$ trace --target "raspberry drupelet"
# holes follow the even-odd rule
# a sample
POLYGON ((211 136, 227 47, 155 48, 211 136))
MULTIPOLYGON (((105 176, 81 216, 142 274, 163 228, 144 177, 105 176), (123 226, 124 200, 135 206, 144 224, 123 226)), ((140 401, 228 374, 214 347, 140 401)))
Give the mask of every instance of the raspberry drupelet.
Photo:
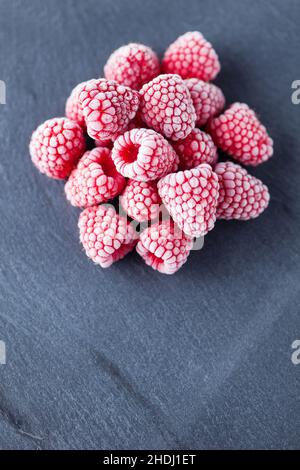
POLYGON ((221 89, 212 83, 208 83, 198 79, 194 78, 184 80, 190 92, 196 114, 196 126, 200 127, 205 125, 208 120, 216 116, 221 113, 224 108, 225 104, 225 98, 223 93, 221 89))
POLYGON ((217 149, 210 135, 196 128, 184 139, 173 143, 172 145, 180 159, 179 166, 179 170, 185 170, 194 168, 201 164, 206 163, 214 166, 218 158, 217 149))
POLYGON ((108 148, 98 147, 91 151, 87 151, 80 160, 77 166, 72 172, 65 186, 65 191, 67 198, 72 205, 79 207, 86 207, 109 201, 121 193, 126 183, 125 178, 118 173, 111 158, 111 152, 108 148))
POLYGON ((133 219, 139 222, 143 222, 156 219, 159 215, 160 211, 161 199, 158 193, 157 183, 153 181, 142 182, 133 180, 128 180, 127 184, 120 198, 120 202, 125 212, 133 219))
POLYGON ((234 219, 245 221, 259 216, 267 207, 269 203, 270 197, 268 189, 260 180, 251 175, 243 168, 239 165, 228 161, 219 163, 215 166, 215 171, 218 176, 220 185, 217 212, 217 218, 229 220, 234 219))
POLYGON ((129 131, 118 137, 114 144, 112 152, 112 158, 118 171, 124 176, 139 181, 144 181, 155 180, 167 174, 172 171, 177 171, 179 159, 171 144, 159 134, 153 130, 141 128, 129 131))
POLYGON ((113 139, 120 134, 125 131, 129 123, 135 116, 139 106, 139 93, 114 81, 103 79, 93 79, 87 82, 79 94, 79 102, 81 103, 88 133, 90 137, 96 140, 104 141, 108 139, 113 139))
POLYGON ((195 31, 193 32, 188 32, 177 38, 167 49, 164 55, 162 63, 162 71, 165 73, 171 73, 180 75, 183 78, 197 78, 204 81, 211 81, 216 77, 220 70, 220 63, 217 55, 213 47, 203 36, 200 32, 195 31))
POLYGON ((84 152, 86 145, 82 128, 77 123, 66 118, 54 118, 43 122, 33 133, 31 139, 29 148, 32 161, 40 172, 52 178, 59 179, 64 179, 68 177, 77 162, 84 152))
POLYGON ((172 220, 166 220, 159 223, 154 224, 142 232, 138 243, 136 249, 139 255, 145 260, 146 264, 163 274, 173 274, 179 270, 186 261, 193 246, 193 239, 187 236, 174 224, 172 220))
POLYGON ((144 122, 150 127, 164 135, 167 139, 175 140, 184 139, 192 130, 195 127, 196 115, 192 100, 188 89, 182 78, 178 75, 166 74, 168 75, 160 75, 148 83, 144 85, 140 91, 141 100, 140 107, 141 116, 144 122))
POLYGON ((168 211, 173 219, 179 227, 187 235, 191 237, 197 237, 206 235, 214 226, 216 219, 216 210, 219 193, 219 189, 218 176, 212 170, 209 164, 203 164, 193 169, 170 174, 161 179, 158 183, 158 188, 159 194, 168 211))
POLYGON ((120 84, 127 86, 135 90, 139 90, 142 86, 144 84, 148 82, 158 75, 160 71, 160 65, 158 57, 150 47, 136 43, 131 43, 121 47, 112 53, 104 67, 104 74, 106 79, 110 80, 114 80, 120 84))
POLYGON ((104 205, 87 207, 80 215, 78 224, 80 233, 80 240, 85 250, 88 257, 103 268, 107 268, 117 261, 121 259, 128 253, 133 250, 137 242, 137 234, 131 224, 127 222, 126 218, 117 214, 113 206, 104 205))
POLYGON ((255 166, 268 160, 273 154, 273 141, 269 136, 266 129, 257 117, 255 113, 247 104, 241 103, 234 103, 221 115, 209 121, 207 130, 211 135, 216 145, 222 150, 227 153, 233 158, 239 162, 248 165, 255 166))

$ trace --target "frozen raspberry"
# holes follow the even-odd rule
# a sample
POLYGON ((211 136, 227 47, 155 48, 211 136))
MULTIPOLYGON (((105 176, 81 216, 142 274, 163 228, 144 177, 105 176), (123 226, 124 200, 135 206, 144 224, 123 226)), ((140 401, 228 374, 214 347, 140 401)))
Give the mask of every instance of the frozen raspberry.
POLYGON ((45 174, 51 178, 62 179, 66 178, 71 172, 78 160, 84 152, 85 148, 85 141, 82 128, 77 123, 66 118, 55 118, 46 121, 35 130, 32 135, 29 148, 31 157, 33 162, 40 172, 45 174))
POLYGON ((80 214, 79 221, 80 240, 86 252, 87 256, 93 260, 96 264, 100 264, 101 268, 106 268, 115 262, 123 258, 128 253, 132 251, 137 241, 137 235, 132 225, 127 222, 126 218, 118 215, 113 206, 100 205, 87 208, 80 214))
POLYGON ((213 166, 216 162, 218 157, 217 149, 211 137, 207 134, 199 129, 195 129, 184 139, 173 143, 173 147, 179 157, 180 161, 179 166, 180 170, 185 170, 189 169, 194 168, 203 163, 209 164, 213 166))
POLYGON ((142 119, 145 121, 147 125, 171 140, 177 140, 185 138, 195 126, 196 114, 188 88, 182 79, 177 75, 160 75, 148 83, 144 85, 140 91, 141 99, 141 105, 140 110, 142 119))
POLYGON ((210 83, 205 82, 196 78, 185 79, 185 82, 190 92, 196 113, 196 126, 200 127, 206 124, 208 120, 212 118, 221 113, 225 105, 225 98, 223 94, 222 90, 215 85, 210 83))
POLYGON ((110 156, 111 152, 108 148, 99 147, 85 153, 79 162, 77 166, 72 172, 65 186, 66 195, 71 204, 78 207, 86 207, 109 201, 122 192, 126 182, 125 178, 118 173, 110 156))
POLYGON ((273 154, 273 141, 268 135, 266 129, 259 121, 254 111, 249 108, 248 105, 241 103, 234 103, 221 115, 213 119, 208 123, 207 130, 211 135, 216 145, 235 159, 243 164, 255 166, 268 160, 273 154))
POLYGON ((173 73, 178 74, 183 78, 197 78, 206 81, 212 81, 220 71, 220 63, 217 55, 211 44, 205 39, 201 33, 196 31, 197 32, 188 32, 181 36, 169 46, 164 55, 162 63, 162 69, 164 73, 173 73))
POLYGON ((161 201, 157 188, 156 182, 152 181, 142 182, 133 180, 129 180, 120 198, 121 205, 126 213, 133 219, 142 222, 155 219, 159 216, 161 201))
POLYGON ((231 219, 247 220, 258 217, 267 207, 269 202, 270 197, 268 189, 261 181, 248 173, 245 169, 238 165, 231 162, 221 162, 216 165, 215 171, 218 176, 220 188, 219 191, 219 197, 217 209, 217 218, 230 220, 231 219))
POLYGON ((112 53, 107 62, 104 68, 105 79, 114 80, 120 84, 127 86, 138 91, 142 86, 142 85, 148 82, 160 73, 160 66, 158 57, 151 48, 141 44, 132 43, 121 47, 112 53))
POLYGON ((82 107, 79 101, 79 95, 81 91, 85 85, 86 82, 81 82, 83 83, 78 84, 72 91, 66 102, 66 106, 65 111, 66 117, 78 123, 81 127, 85 128, 86 127, 82 107))
POLYGON ((139 181, 147 181, 157 179, 167 174, 171 171, 177 171, 179 158, 171 146, 161 135, 150 129, 133 129, 118 137, 114 144, 112 152, 112 158, 118 171, 124 176, 139 181))
POLYGON ((204 236, 209 230, 213 229, 216 218, 216 209, 219 192, 219 185, 217 176, 208 164, 203 164, 193 169, 170 174, 161 179, 158 183, 158 190, 163 202, 173 219, 177 224, 188 236, 195 237, 204 236))
POLYGON ((180 230, 175 225, 171 220, 167 220, 160 223, 157 223, 142 232, 138 243, 136 249, 140 256, 145 260, 146 264, 164 274, 173 274, 181 268, 186 261, 193 246, 193 239, 187 236, 180 230))
POLYGON ((83 109, 83 113, 87 127, 87 131, 91 138, 97 140, 104 141, 108 139, 112 139, 121 133, 124 132, 130 121, 134 118, 139 106, 139 93, 128 88, 118 84, 114 81, 109 81, 105 79, 94 79, 87 82, 79 94, 79 100, 83 109))

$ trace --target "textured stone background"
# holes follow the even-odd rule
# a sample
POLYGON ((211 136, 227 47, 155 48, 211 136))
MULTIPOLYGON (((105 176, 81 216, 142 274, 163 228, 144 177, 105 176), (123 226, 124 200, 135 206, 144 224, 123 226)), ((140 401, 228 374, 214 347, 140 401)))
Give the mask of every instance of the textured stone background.
POLYGON ((0 366, 0 448, 58 448, 178 449, 225 448, 298 448, 300 439, 300 367, 291 363, 291 343, 300 336, 299 278, 300 274, 299 189, 300 107, 291 103, 291 81, 300 78, 299 1, 225 0, 221 1, 129 0, 72 1, 2 0, 0 4, 0 79, 7 83, 7 104, 0 109, 0 337, 7 345, 7 364, 0 366), (39 175, 30 162, 27 147, 31 132, 40 122, 63 113, 65 98, 76 83, 102 74, 102 68, 110 52, 119 45, 132 41, 146 42, 160 52, 181 33, 198 28, 213 42, 221 58, 223 69, 217 81, 222 87, 229 102, 236 100, 245 101, 256 109, 275 140, 275 157, 252 172, 269 184, 272 197, 270 208, 260 219, 249 223, 219 222, 215 230, 207 236, 204 250, 193 253, 185 267, 174 277, 164 277, 145 267, 134 253, 110 269, 102 271, 87 260, 78 242, 77 221, 79 212, 66 203, 63 193, 63 184, 39 175))

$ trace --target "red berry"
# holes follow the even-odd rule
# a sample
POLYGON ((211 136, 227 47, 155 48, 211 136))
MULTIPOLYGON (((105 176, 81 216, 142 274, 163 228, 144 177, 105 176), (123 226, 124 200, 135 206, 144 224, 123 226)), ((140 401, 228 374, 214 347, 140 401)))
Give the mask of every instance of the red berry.
POLYGON ((121 193, 126 183, 125 178, 118 173, 112 160, 110 155, 111 151, 106 148, 99 147, 85 153, 79 162, 77 166, 72 172, 65 186, 66 195, 71 204, 78 207, 86 207, 109 201, 121 193))
POLYGON ((270 197, 268 189, 261 181, 248 173, 245 169, 238 165, 228 161, 219 163, 215 166, 215 171, 218 176, 220 188, 219 191, 219 197, 217 209, 217 218, 231 220, 229 219, 247 220, 258 217, 267 207, 269 202, 270 197))
POLYGON ((137 245, 136 249, 140 256, 145 260, 146 264, 164 274, 173 274, 181 268, 186 261, 193 246, 193 239, 187 236, 180 230, 175 225, 170 219, 153 225, 141 233, 140 239, 137 245))
POLYGON ((196 126, 200 127, 206 124, 207 121, 212 118, 221 113, 225 105, 225 98, 221 89, 214 84, 205 82, 196 78, 192 78, 184 80, 190 92, 196 113, 196 126))
POLYGON ((173 73, 178 74, 183 78, 197 78, 201 80, 208 81, 213 80, 220 71, 220 63, 217 55, 211 44, 205 39, 201 33, 196 31, 197 32, 188 32, 179 37, 176 41, 171 44, 166 51, 162 63, 162 69, 164 73, 173 73))
POLYGON ((219 185, 217 176, 208 164, 203 164, 193 169, 170 174, 161 179, 158 183, 158 190, 163 202, 173 219, 177 224, 188 236, 193 237, 204 236, 209 230, 213 229, 216 218, 216 209, 219 192, 219 185))
POLYGON ((79 95, 81 91, 85 85, 86 82, 81 82, 83 83, 78 84, 72 91, 66 102, 66 106, 65 111, 66 117, 78 123, 81 127, 85 128, 86 126, 84 117, 82 107, 79 101, 79 95))
POLYGON ((171 140, 177 140, 185 138, 195 126, 196 114, 188 88, 182 79, 177 75, 170 75, 160 75, 148 83, 144 85, 140 91, 141 101, 140 111, 142 119, 145 121, 147 125, 171 140))
POLYGON ((218 157, 217 149, 211 137, 207 134, 199 129, 195 128, 185 139, 173 143, 173 147, 178 155, 180 160, 179 167, 180 170, 185 170, 189 169, 194 168, 203 163, 209 164, 213 166, 216 162, 218 157))
POLYGON ((155 219, 159 216, 160 211, 161 199, 158 193, 156 182, 152 181, 142 182, 133 180, 129 180, 120 198, 121 205, 126 213, 133 219, 139 222, 143 222, 155 219))
POLYGON ((243 164, 255 166, 268 160, 273 154, 273 141, 269 136, 265 128, 258 119, 254 111, 249 108, 248 105, 240 103, 234 103, 220 116, 211 120, 208 124, 207 128, 213 139, 216 145, 235 159, 243 164))
POLYGON ((160 66, 158 57, 151 48, 141 44, 131 43, 121 47, 112 53, 107 62, 104 68, 105 79, 114 80, 120 84, 130 87, 133 89, 138 90, 142 87, 142 85, 148 82, 160 73, 160 66))
POLYGON ((150 129, 143 129, 133 129, 118 137, 114 144, 112 152, 112 158, 118 171, 124 176, 139 181, 146 181, 158 179, 172 171, 176 171, 178 167, 178 157, 171 146, 161 135, 150 129))
POLYGON ((104 141, 108 139, 112 139, 121 133, 124 132, 130 121, 135 117, 139 104, 139 93, 128 88, 118 84, 114 81, 109 81, 105 79, 94 79, 87 82, 79 94, 79 100, 83 109, 83 113, 87 127, 87 131, 91 138, 97 140, 104 141))
POLYGON ((71 172, 78 160, 84 152, 85 148, 85 141, 82 128, 77 123, 66 118, 55 118, 46 121, 42 124, 33 132, 30 143, 30 154, 33 162, 40 172, 45 174, 51 178, 62 179, 66 178, 71 172))
POLYGON ((132 251, 137 241, 137 235, 132 225, 127 222, 126 218, 118 215, 112 206, 101 205, 87 208, 80 214, 78 226, 80 231, 80 240, 85 250, 88 257, 105 269, 115 262, 123 258, 128 253, 132 251))

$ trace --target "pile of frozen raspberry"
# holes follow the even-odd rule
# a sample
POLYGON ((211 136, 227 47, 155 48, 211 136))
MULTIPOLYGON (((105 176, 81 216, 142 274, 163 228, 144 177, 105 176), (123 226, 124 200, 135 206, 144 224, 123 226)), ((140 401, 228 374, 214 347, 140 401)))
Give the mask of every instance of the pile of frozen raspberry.
POLYGON ((135 248, 146 264, 162 273, 173 274, 185 263, 198 237, 203 237, 214 228, 217 219, 234 219, 244 221, 258 217, 268 206, 270 195, 267 187, 239 164, 255 166, 268 160, 273 155, 273 142, 255 113, 247 104, 237 102, 225 107, 225 99, 222 90, 211 82, 221 70, 219 59, 213 47, 200 32, 187 32, 169 46, 161 61, 150 47, 134 43, 121 47, 111 54, 104 67, 104 78, 92 79, 77 85, 67 99, 64 117, 47 120, 34 131, 30 144, 30 153, 33 162, 41 172, 52 178, 65 179, 65 195, 72 205, 83 209, 79 217, 80 240, 88 257, 105 269, 135 248), (218 163, 218 148, 231 158, 218 163))

